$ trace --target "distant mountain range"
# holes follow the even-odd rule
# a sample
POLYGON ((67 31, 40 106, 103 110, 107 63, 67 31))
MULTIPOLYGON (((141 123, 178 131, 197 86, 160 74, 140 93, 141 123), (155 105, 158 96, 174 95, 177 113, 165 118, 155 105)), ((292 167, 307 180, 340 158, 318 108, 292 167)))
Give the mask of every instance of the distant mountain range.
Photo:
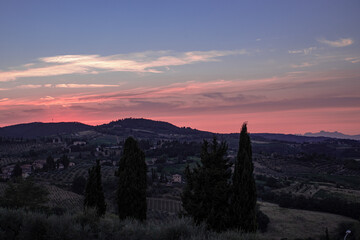
POLYGON ((360 135, 348 135, 335 131, 336 132, 332 132, 321 131, 317 133, 313 133, 309 132, 304 134, 304 136, 315 137, 327 137, 332 138, 345 139, 360 140, 360 135))
MULTIPOLYGON (((199 139, 210 138, 216 134, 211 132, 203 131, 186 127, 178 127, 168 122, 158 121, 140 118, 127 118, 121 120, 113 121, 107 124, 92 126, 77 122, 42 123, 38 122, 14 125, 0 128, 0 137, 21 138, 31 138, 48 137, 69 134, 74 134, 85 131, 93 131, 105 134, 120 136, 132 136, 140 138, 164 138, 187 139, 199 139)), ((251 134, 253 140, 262 141, 273 140, 271 141, 290 142, 300 143, 309 142, 320 142, 332 138, 338 138, 360 140, 360 135, 353 136, 345 135, 337 132, 331 133, 323 131, 319 133, 307 133, 303 136, 288 134, 256 133, 251 134)), ((217 134, 227 138, 238 139, 238 133, 234 133, 232 134, 217 134)))

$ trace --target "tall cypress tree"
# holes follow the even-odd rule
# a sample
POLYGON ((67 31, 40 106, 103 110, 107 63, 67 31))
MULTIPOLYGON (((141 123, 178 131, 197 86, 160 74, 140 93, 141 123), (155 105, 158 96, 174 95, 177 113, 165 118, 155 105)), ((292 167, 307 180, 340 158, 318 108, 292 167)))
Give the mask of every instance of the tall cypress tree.
POLYGON ((22 177, 22 169, 19 163, 18 161, 15 166, 11 174, 11 177, 14 178, 22 177))
POLYGON ((85 189, 84 209, 91 207, 92 207, 96 208, 98 216, 102 216, 105 214, 106 210, 106 205, 103 191, 102 187, 101 174, 101 167, 98 159, 95 166, 88 170, 89 174, 89 175, 85 189))
POLYGON ((124 219, 128 217, 136 219, 142 221, 146 219, 147 204, 146 199, 147 177, 147 167, 145 161, 145 154, 138 146, 137 142, 134 138, 130 137, 126 139, 124 146, 123 156, 121 157, 118 170, 116 174, 119 178, 119 183, 117 193, 117 199, 119 215, 119 219, 124 219))
POLYGON ((239 148, 235 165, 233 177, 233 186, 231 201, 231 217, 234 228, 240 229, 246 232, 255 232, 257 228, 256 213, 256 187, 254 178, 253 174, 252 151, 250 137, 247 131, 247 124, 243 123, 240 135, 239 148))
POLYGON ((182 204, 186 214, 192 217, 197 225, 202 222, 205 222, 208 228, 217 231, 222 231, 228 229, 230 225, 229 210, 229 194, 230 186, 229 181, 231 176, 230 165, 226 156, 228 145, 224 142, 218 144, 218 143, 215 137, 210 145, 205 139, 202 146, 201 161, 201 165, 199 164, 191 171, 188 166, 185 171, 185 176, 187 183, 181 197, 182 199, 182 204))
POLYGON ((46 160, 46 165, 48 170, 53 170, 57 167, 56 166, 54 159, 51 155, 49 155, 46 160))

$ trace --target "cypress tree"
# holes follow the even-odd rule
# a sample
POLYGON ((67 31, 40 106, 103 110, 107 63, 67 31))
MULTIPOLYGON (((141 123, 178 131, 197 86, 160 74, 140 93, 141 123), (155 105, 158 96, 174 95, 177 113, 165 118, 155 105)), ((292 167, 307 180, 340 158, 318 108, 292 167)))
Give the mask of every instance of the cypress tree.
POLYGON ((56 167, 55 162, 52 156, 51 155, 47 157, 46 161, 46 165, 48 170, 54 170, 56 167))
POLYGON ((89 169, 89 175, 85 189, 84 209, 91 207, 92 207, 96 208, 98 216, 102 216, 105 214, 106 210, 106 206, 105 199, 102 187, 101 174, 101 167, 99 161, 100 160, 96 160, 96 165, 89 169))
POLYGON ((123 156, 121 157, 118 170, 116 174, 119 178, 119 183, 117 193, 118 212, 120 220, 127 218, 127 217, 137 219, 141 221, 146 219, 147 204, 146 199, 147 177, 147 167, 145 161, 145 154, 138 146, 137 142, 134 138, 130 137, 126 139, 124 145, 123 156))
POLYGON ((70 162, 68 156, 64 154, 60 159, 60 161, 63 165, 65 170, 66 169, 67 169, 69 165, 70 162))
POLYGON ((18 161, 14 167, 13 172, 12 170, 11 177, 14 178, 21 178, 22 176, 22 169, 18 161))
POLYGON ((182 195, 182 204, 185 211, 185 215, 191 216, 194 220, 196 224, 200 224, 201 222, 205 222, 208 228, 218 232, 228 229, 230 225, 229 210, 229 194, 230 186, 229 181, 231 176, 230 165, 226 156, 228 145, 224 142, 218 143, 215 137, 211 145, 205 140, 204 141, 202 146, 201 161, 201 165, 199 164, 191 171, 188 165, 185 171, 185 177, 187 182, 182 195))
POLYGON ((255 232, 257 228, 256 213, 256 187, 254 178, 253 174, 252 151, 250 137, 247 131, 247 124, 243 123, 239 143, 239 148, 235 165, 233 177, 233 186, 231 201, 231 215, 232 223, 234 228, 240 229, 246 232, 255 232))

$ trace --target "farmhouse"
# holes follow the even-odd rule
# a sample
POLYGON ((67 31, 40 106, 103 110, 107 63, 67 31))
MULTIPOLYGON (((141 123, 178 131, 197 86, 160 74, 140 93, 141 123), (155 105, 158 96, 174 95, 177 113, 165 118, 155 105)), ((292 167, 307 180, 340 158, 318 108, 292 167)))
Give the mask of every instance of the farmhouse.
POLYGON ((172 174, 172 182, 181 183, 182 179, 182 176, 178 174, 174 174, 173 176, 172 174))
POLYGON ((35 160, 32 164, 33 169, 42 169, 44 165, 46 162, 46 160, 35 160))

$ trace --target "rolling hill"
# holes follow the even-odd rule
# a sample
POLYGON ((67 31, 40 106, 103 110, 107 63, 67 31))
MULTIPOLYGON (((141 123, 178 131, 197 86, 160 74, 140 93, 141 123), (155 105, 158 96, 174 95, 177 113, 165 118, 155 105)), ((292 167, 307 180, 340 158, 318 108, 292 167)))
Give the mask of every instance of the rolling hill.
MULTIPOLYGON (((133 136, 139 138, 159 138, 182 139, 196 139, 200 140, 206 138, 211 138, 215 135, 220 136, 220 139, 238 139, 238 133, 226 134, 219 134, 206 131, 202 131, 188 127, 179 127, 167 122, 150 120, 151 119, 135 118, 127 118, 96 126, 92 126, 77 122, 42 123, 40 122, 28 123, 9 126, 0 128, 0 137, 21 138, 34 138, 58 135, 67 134, 77 134, 75 133, 91 130, 103 134, 121 136, 133 136)), ((252 133, 251 135, 253 140, 260 141, 269 141, 295 143, 315 143, 329 140, 331 137, 327 136, 321 136, 317 134, 303 136, 299 135, 267 133, 252 133)), ((339 134, 332 136, 335 137, 340 136, 339 134)))
POLYGON ((76 132, 89 130, 94 127, 77 122, 69 122, 49 123, 35 122, 33 123, 28 123, 9 126, 4 127, 0 128, 0 136, 4 137, 19 138, 31 138, 44 137, 54 135, 63 134, 67 134, 76 132))

